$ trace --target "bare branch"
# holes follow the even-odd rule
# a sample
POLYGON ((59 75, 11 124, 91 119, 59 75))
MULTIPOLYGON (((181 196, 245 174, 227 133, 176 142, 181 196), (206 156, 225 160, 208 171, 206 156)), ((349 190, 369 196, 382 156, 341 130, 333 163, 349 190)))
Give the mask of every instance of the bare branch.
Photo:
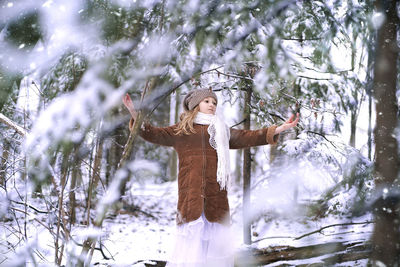
MULTIPOLYGON (((45 228, 54 236, 56 236, 56 235, 52 229, 43 223, 43 222, 36 218, 33 218, 33 220, 34 220, 44 227, 45 228)), ((12 210, 20 212, 27 215, 31 215, 31 214, 23 210, 16 208, 11 207, 12 210)))
POLYGON ((4 123, 5 124, 16 131, 18 133, 23 136, 25 136, 27 132, 24 128, 20 126, 16 123, 11 120, 1 113, 0 114, 0 122, 4 123))
POLYGON ((302 75, 298 75, 298 77, 307 79, 316 80, 332 80, 332 78, 320 78, 310 77, 302 75))
POLYGON ((11 201, 11 202, 22 205, 26 206, 30 208, 39 213, 47 214, 51 212, 48 211, 42 211, 29 204, 27 204, 25 203, 12 200, 11 201))
POLYGON ((374 223, 374 221, 367 221, 363 222, 352 222, 348 223, 334 224, 326 226, 323 227, 319 229, 302 235, 298 237, 294 238, 294 240, 298 240, 307 236, 309 236, 316 233, 320 233, 324 230, 328 228, 340 226, 356 225, 363 224, 367 224, 374 223))
POLYGON ((315 38, 282 38, 282 40, 295 41, 301 42, 306 41, 318 41, 322 39, 321 37, 317 37, 315 38))
POLYGON ((322 137, 327 141, 333 146, 336 148, 337 148, 333 142, 328 139, 327 139, 325 135, 317 132, 311 131, 307 131, 307 133, 310 133, 321 136, 322 137))
POLYGON ((242 79, 250 81, 254 82, 252 81, 255 81, 251 78, 235 74, 231 74, 222 72, 217 70, 214 70, 220 75, 226 76, 232 78, 242 79))

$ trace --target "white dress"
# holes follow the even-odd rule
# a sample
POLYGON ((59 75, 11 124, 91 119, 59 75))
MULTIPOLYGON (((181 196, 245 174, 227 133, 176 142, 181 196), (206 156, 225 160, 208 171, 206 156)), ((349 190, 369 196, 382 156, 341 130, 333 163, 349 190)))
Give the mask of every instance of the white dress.
POLYGON ((191 222, 177 226, 176 233, 175 247, 172 252, 169 260, 166 266, 171 267, 234 267, 234 250, 233 239, 231 234, 231 230, 229 226, 225 226, 219 223, 212 223, 207 220, 203 213, 200 218, 191 222))

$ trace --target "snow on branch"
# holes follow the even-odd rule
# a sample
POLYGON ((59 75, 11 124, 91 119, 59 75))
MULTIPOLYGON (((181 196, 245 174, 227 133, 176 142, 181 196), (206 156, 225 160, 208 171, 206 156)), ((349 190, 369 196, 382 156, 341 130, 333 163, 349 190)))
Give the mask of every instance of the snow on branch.
POLYGON ((20 135, 25 136, 27 132, 26 131, 23 127, 20 126, 16 123, 11 120, 1 113, 0 114, 0 122, 4 123, 5 124, 11 128, 17 131, 20 135))

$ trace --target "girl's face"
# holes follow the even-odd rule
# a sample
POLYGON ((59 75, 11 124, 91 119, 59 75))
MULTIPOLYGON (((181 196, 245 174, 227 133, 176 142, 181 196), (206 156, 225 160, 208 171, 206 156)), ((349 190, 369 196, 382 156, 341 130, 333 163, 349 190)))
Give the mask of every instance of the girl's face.
POLYGON ((199 103, 199 111, 206 114, 215 114, 216 110, 217 102, 213 97, 208 97, 204 99, 199 103))

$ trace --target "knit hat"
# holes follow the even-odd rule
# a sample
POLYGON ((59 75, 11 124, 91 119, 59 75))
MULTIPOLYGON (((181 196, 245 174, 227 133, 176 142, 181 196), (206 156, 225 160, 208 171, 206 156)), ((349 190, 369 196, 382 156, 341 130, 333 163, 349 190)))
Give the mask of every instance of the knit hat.
POLYGON ((208 89, 207 88, 205 89, 200 89, 194 90, 189 92, 184 99, 183 104, 184 110, 187 111, 191 110, 195 107, 204 99, 208 97, 213 97, 218 103, 218 99, 216 95, 211 89, 212 88, 208 89))

